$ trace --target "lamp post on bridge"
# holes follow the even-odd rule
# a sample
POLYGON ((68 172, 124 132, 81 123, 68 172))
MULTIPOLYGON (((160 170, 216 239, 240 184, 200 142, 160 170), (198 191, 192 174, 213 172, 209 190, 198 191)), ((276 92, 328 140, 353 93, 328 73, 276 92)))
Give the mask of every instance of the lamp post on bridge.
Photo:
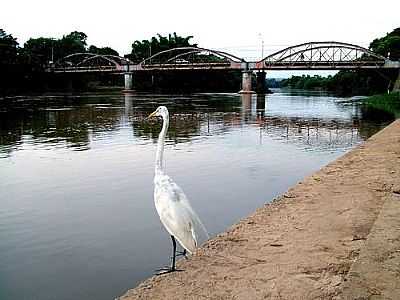
POLYGON ((260 37, 261 41, 261 56, 260 60, 262 60, 264 57, 264 41, 263 36, 260 32, 258 35, 260 37))
MULTIPOLYGON (((260 71, 256 73, 257 78, 256 91, 259 94, 264 94, 266 91, 266 72, 263 70, 260 71)), ((264 57, 264 41, 263 36, 260 32, 258 35, 260 37, 261 41, 261 55, 260 62, 264 57)))

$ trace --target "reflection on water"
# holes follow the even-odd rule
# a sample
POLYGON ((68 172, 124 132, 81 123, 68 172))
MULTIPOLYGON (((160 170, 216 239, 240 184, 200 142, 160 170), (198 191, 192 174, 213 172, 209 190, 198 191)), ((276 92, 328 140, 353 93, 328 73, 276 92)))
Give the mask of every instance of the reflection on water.
POLYGON ((332 98, 321 96, 309 100, 304 96, 289 97, 285 94, 263 95, 205 95, 170 97, 126 94, 109 96, 59 98, 55 97, 40 99, 23 99, 21 106, 16 102, 2 108, 0 123, 0 156, 5 157, 29 143, 42 149, 59 148, 70 148, 77 151, 90 150, 92 139, 103 138, 106 132, 113 132, 131 126, 133 135, 139 139, 156 138, 160 128, 159 124, 144 119, 157 105, 167 105, 172 112, 169 141, 175 143, 185 142, 204 136, 204 130, 210 135, 224 134, 238 127, 247 125, 258 126, 261 133, 276 138, 284 137, 294 143, 300 142, 317 148, 336 147, 348 147, 367 137, 381 126, 380 122, 361 122, 360 110, 358 106, 348 107, 336 105, 332 98), (272 102, 268 108, 268 99, 272 102), (302 107, 296 107, 300 101, 302 107), (365 125, 365 130, 359 127, 365 125))
POLYGON ((389 120, 375 119, 369 122, 356 104, 322 94, 286 93, 279 91, 271 95, 207 94, 168 96, 162 95, 98 94, 25 97, 4 100, 0 107, 0 266, 0 299, 111 299, 152 273, 154 269, 168 263, 170 242, 156 215, 152 198, 152 182, 155 148, 161 122, 144 119, 158 105, 167 105, 172 115, 166 148, 167 171, 183 188, 210 232, 216 234, 288 188, 303 177, 331 161, 381 128, 389 120))

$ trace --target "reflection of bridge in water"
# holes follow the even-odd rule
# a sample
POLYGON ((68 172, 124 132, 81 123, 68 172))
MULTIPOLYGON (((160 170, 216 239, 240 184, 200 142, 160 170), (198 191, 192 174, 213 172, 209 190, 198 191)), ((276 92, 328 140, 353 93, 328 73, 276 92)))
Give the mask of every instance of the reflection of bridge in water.
MULTIPOLYGON (((235 70, 242 71, 242 93, 253 93, 251 76, 254 71, 257 75, 257 91, 265 91, 265 71, 272 70, 345 70, 368 69, 395 69, 400 70, 400 61, 392 61, 361 46, 346 43, 329 41, 331 42, 310 42, 288 47, 265 57, 259 61, 249 61, 226 52, 197 47, 184 47, 171 49, 159 52, 137 63, 131 62, 128 58, 111 55, 103 55, 88 53, 76 53, 60 59, 50 66, 47 71, 54 73, 109 73, 124 74, 125 82, 125 90, 132 90, 134 74, 140 72, 160 72, 205 70, 209 71, 216 70, 235 70)), ((394 89, 400 90, 400 73, 394 85, 394 89)))
MULTIPOLYGON (((331 119, 296 117, 288 117, 268 116, 268 101, 266 95, 259 95, 243 94, 240 96, 241 102, 240 111, 224 112, 216 112, 211 108, 201 107, 194 111, 188 111, 184 113, 174 113, 170 115, 170 129, 173 129, 168 138, 175 140, 176 143, 190 141, 197 137, 229 134, 231 131, 242 128, 246 126, 259 127, 259 138, 253 142, 258 143, 262 143, 263 139, 266 137, 297 145, 302 148, 307 149, 326 151, 330 149, 347 148, 363 141, 366 137, 360 134, 361 121, 357 119, 331 119), (186 131, 186 135, 181 134, 186 131)), ((147 127, 146 113, 140 112, 131 114, 135 128, 146 126, 151 132, 141 132, 141 134, 149 135, 156 139, 156 131, 153 133, 154 124, 147 127)), ((127 110, 132 109, 133 95, 126 94, 124 97, 127 110)))
POLYGON ((325 152, 337 148, 348 147, 365 139, 380 128, 367 121, 362 121, 356 115, 354 119, 337 119, 293 117, 269 115, 268 104, 268 96, 243 94, 239 97, 235 95, 226 95, 223 101, 218 97, 202 95, 183 98, 175 97, 170 98, 150 96, 136 96, 124 93, 123 98, 118 94, 112 97, 108 96, 102 101, 97 100, 99 96, 82 101, 80 97, 52 97, 32 98, 31 102, 18 99, 1 113, 0 124, 0 156, 6 156, 26 145, 40 145, 42 149, 63 148, 81 151, 91 149, 93 141, 111 138, 121 131, 134 136, 138 143, 157 138, 160 128, 160 122, 144 120, 157 105, 168 105, 171 111, 170 129, 168 133, 168 141, 175 144, 191 142, 227 135, 240 131, 250 135, 255 145, 268 139, 274 139, 306 149, 320 149, 325 152))
POLYGON ((260 95, 254 96, 242 94, 242 112, 240 117, 243 124, 252 124, 249 126, 259 126, 260 131, 259 140, 259 144, 266 137, 282 141, 293 144, 305 149, 314 149, 326 150, 340 148, 347 148, 364 140, 359 133, 359 128, 360 124, 358 120, 329 119, 297 117, 285 117, 269 116, 267 108, 268 104, 265 100, 265 96, 260 95))

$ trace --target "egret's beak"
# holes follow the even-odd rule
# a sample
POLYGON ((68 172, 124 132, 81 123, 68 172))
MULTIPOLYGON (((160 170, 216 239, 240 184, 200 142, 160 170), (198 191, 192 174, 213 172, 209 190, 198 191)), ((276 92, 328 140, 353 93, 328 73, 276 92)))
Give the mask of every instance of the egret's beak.
POLYGON ((152 112, 146 119, 148 119, 155 116, 156 112, 156 111, 152 112))

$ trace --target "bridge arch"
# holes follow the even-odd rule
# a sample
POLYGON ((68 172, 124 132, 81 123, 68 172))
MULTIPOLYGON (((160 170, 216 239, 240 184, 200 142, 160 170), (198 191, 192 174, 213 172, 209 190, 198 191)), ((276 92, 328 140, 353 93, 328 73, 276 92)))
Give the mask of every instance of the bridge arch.
POLYGON ((138 64, 143 68, 154 66, 171 65, 175 65, 182 66, 190 64, 212 63, 219 64, 223 64, 240 63, 245 62, 245 60, 227 52, 221 51, 198 47, 179 47, 162 51, 155 54, 145 59, 138 64))
POLYGON ((306 66, 310 68, 314 66, 319 66, 340 67, 340 65, 351 65, 355 67, 359 66, 372 65, 378 66, 385 64, 386 58, 371 51, 363 47, 357 45, 341 42, 329 41, 327 42, 311 42, 294 45, 278 51, 265 57, 257 63, 260 66, 267 68, 272 66, 277 67, 295 68, 297 66, 306 66))
POLYGON ((112 55, 105 55, 93 53, 75 53, 66 56, 62 58, 55 62, 54 67, 59 68, 81 69, 83 68, 87 69, 94 68, 105 68, 110 69, 121 70, 125 64, 126 65, 130 63, 129 59, 123 57, 112 55))

